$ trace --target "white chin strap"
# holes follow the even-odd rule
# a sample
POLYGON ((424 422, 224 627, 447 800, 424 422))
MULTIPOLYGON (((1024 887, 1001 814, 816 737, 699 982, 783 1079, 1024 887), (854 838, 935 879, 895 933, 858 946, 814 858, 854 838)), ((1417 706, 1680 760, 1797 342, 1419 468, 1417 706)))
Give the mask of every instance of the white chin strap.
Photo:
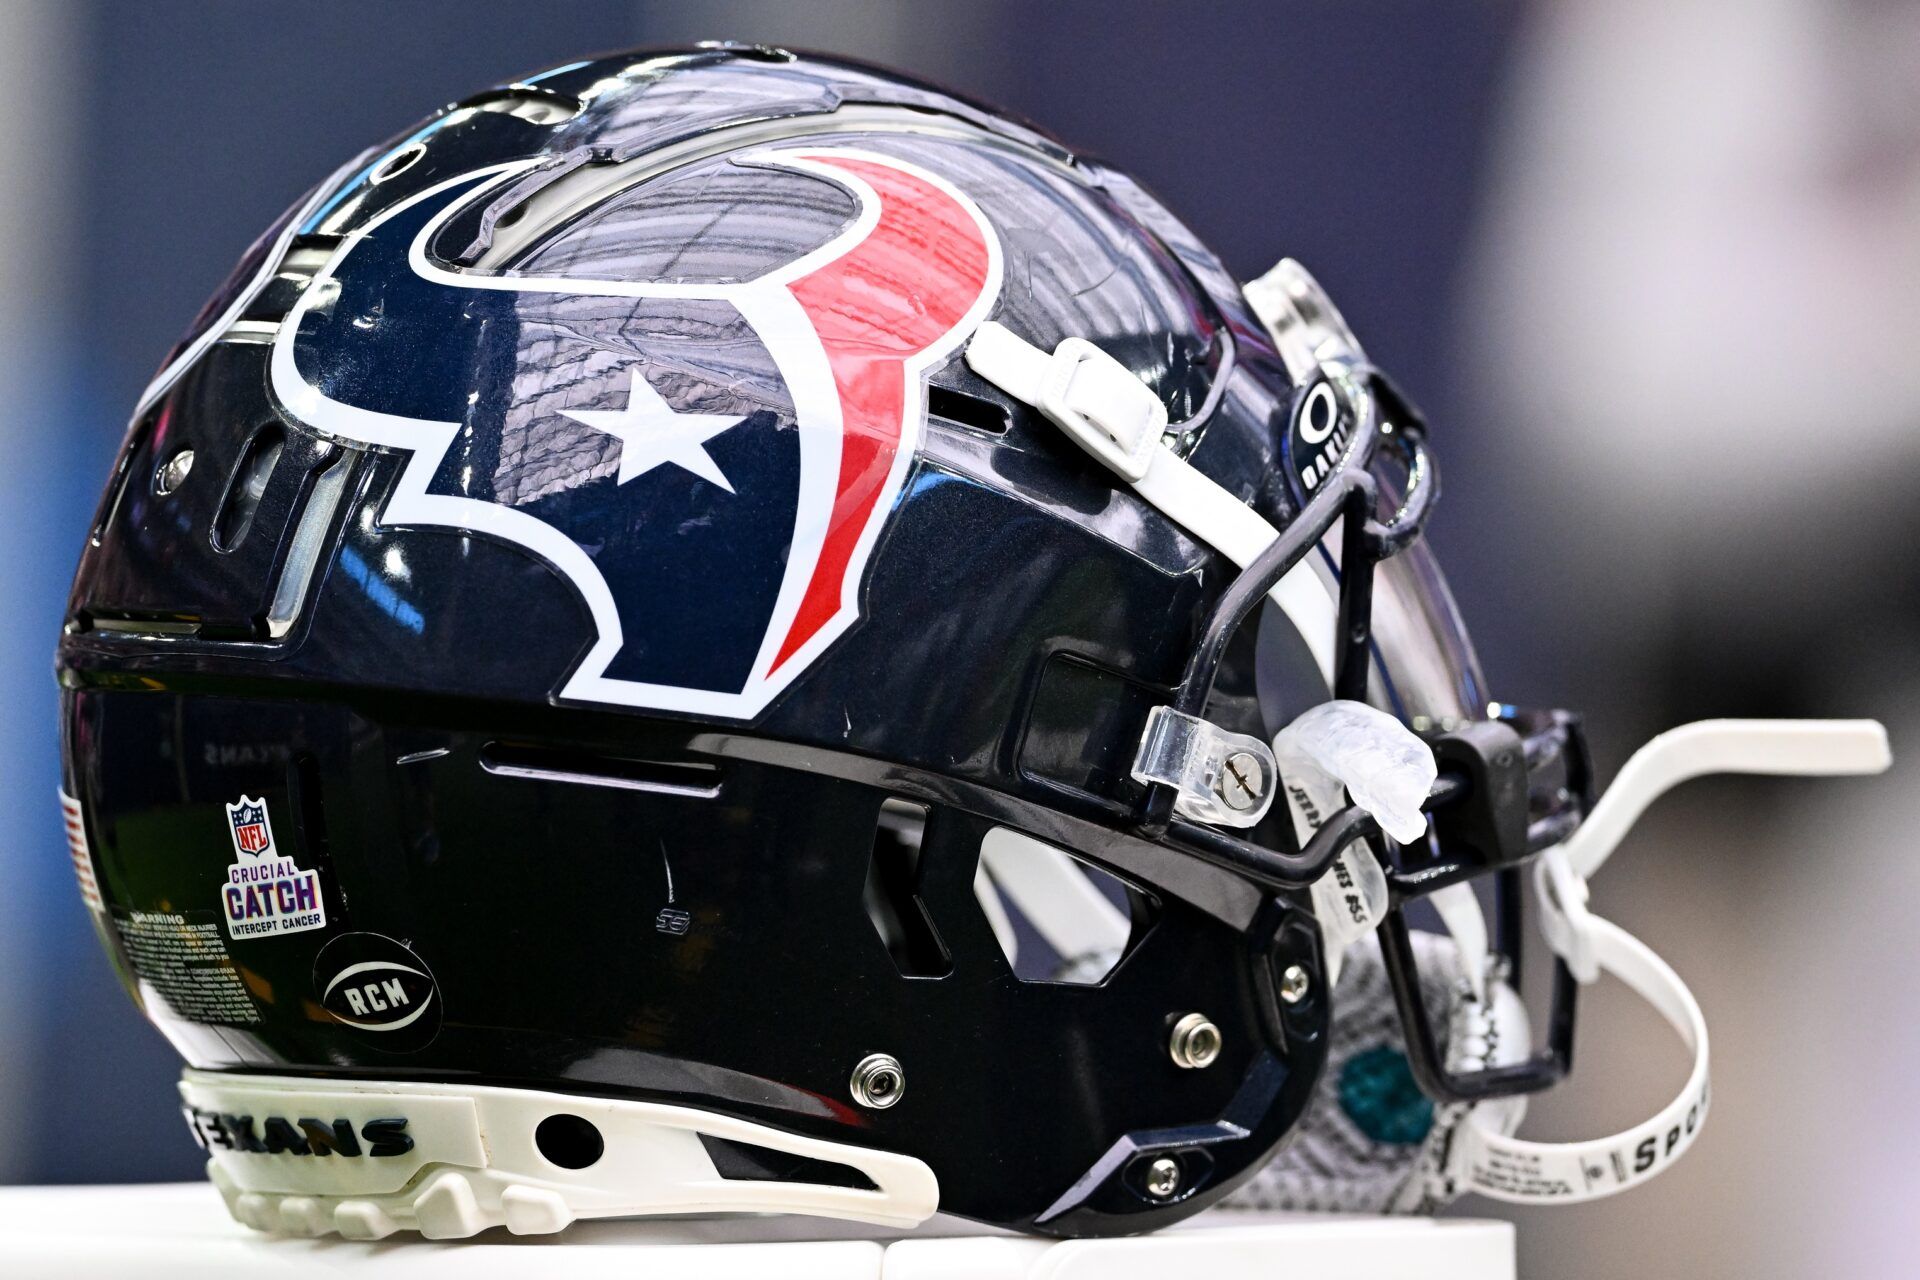
MULTIPOLYGON (((1651 1119, 1607 1138, 1543 1144, 1510 1137, 1503 1130, 1519 1109, 1475 1106, 1459 1129, 1446 1169, 1459 1188, 1514 1202, 1578 1202, 1615 1194, 1667 1168, 1694 1140, 1709 1108, 1708 1033, 1698 1003, 1673 969, 1629 933, 1587 911, 1587 883, 1653 799, 1685 780, 1713 773, 1840 775, 1881 772, 1891 764, 1885 730, 1874 721, 1725 721, 1698 722, 1657 737, 1636 753, 1573 837, 1539 856, 1534 875, 1547 943, 1582 984, 1611 972, 1659 1011, 1693 1054, 1693 1066, 1679 1095, 1651 1119)), ((981 377, 1036 408, 1164 515, 1244 569, 1280 535, 1263 517, 1165 446, 1166 410, 1155 393, 1115 358, 1081 338, 1066 338, 1049 354, 992 321, 981 324, 965 353, 968 364, 981 377)), ((1296 829, 1304 840, 1344 790, 1392 831, 1424 820, 1377 786, 1382 762, 1427 746, 1390 716, 1372 722, 1358 703, 1330 703, 1331 720, 1315 721, 1318 707, 1275 739, 1296 777, 1318 782, 1291 800, 1296 829)), ((1314 891, 1332 967, 1347 943, 1372 931, 1385 907, 1385 884, 1376 864, 1349 852, 1314 891)), ((1330 686, 1333 678, 1334 601, 1303 560, 1270 593, 1312 651, 1330 686)), ((1277 341, 1322 333, 1326 318, 1291 303, 1290 281, 1305 274, 1285 263, 1248 292, 1277 341), (1275 321, 1290 316, 1300 320, 1292 329, 1275 321)), ((1487 942, 1484 918, 1465 884, 1432 895, 1482 1001, 1487 942)), ((1293 353, 1289 367, 1313 365, 1316 352, 1293 353)))

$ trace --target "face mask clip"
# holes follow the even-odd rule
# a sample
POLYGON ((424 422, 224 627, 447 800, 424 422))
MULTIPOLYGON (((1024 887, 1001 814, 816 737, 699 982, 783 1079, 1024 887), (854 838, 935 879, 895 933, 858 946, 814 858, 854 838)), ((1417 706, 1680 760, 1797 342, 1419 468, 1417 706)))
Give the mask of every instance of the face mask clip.
POLYGON ((1174 811, 1194 821, 1234 827, 1252 827, 1268 812, 1277 789, 1278 773, 1273 750, 1260 739, 1224 730, 1203 719, 1163 706, 1151 710, 1130 775, 1142 784, 1171 786, 1175 792, 1174 811))

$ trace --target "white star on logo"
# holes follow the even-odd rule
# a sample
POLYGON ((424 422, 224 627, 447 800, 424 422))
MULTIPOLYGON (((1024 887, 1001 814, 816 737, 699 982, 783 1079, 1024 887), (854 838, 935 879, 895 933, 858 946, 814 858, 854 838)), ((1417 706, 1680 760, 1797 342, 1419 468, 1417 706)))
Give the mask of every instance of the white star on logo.
POLYGON ((675 411, 638 371, 632 371, 628 404, 623 410, 561 410, 562 415, 617 438, 622 446, 617 484, 623 484, 664 464, 675 465, 732 493, 734 488, 705 447, 707 441, 743 421, 746 416, 675 411))

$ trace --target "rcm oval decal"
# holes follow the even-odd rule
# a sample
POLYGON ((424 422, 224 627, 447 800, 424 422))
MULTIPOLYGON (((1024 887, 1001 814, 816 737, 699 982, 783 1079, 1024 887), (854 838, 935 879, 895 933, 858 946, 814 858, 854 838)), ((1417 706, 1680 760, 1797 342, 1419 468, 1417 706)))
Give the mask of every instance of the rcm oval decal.
POLYGON ((352 1030, 358 1038, 375 1047, 395 1052, 414 1052, 431 1042, 439 1031, 443 1012, 440 992, 428 966, 412 949, 393 939, 374 933, 350 933, 334 938, 323 947, 315 961, 314 986, 319 1002, 336 1023, 352 1030))

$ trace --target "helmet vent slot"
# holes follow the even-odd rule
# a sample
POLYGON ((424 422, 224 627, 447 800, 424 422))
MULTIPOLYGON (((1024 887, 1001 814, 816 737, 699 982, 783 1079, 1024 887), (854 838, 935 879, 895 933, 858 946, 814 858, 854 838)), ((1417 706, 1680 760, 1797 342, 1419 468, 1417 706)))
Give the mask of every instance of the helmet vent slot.
POLYGON ((412 167, 426 155, 425 144, 416 142, 392 154, 376 169, 371 178, 371 182, 376 185, 383 183, 397 176, 412 167))
POLYGON ((920 894, 921 857, 928 813, 927 806, 889 797, 883 804, 877 819, 863 898, 868 917, 902 976, 913 978, 942 978, 952 971, 951 957, 920 894))
POLYGON ((283 452, 284 436, 278 424, 270 424, 256 432, 243 451, 231 474, 213 526, 213 540, 216 550, 224 553, 234 551, 246 538, 269 482, 283 452))
POLYGON ((1009 428, 1011 417, 1008 407, 996 401, 934 384, 928 390, 928 412, 932 417, 992 435, 1004 435, 1009 428))
POLYGON ((96 548, 101 545, 108 527, 117 517, 126 494, 135 461, 145 448, 154 430, 156 411, 149 411, 130 432, 116 460, 114 471, 109 483, 109 498, 101 507, 99 517, 90 535, 90 544, 96 548))
POLYGON ((534 86, 522 85, 500 90, 494 90, 466 99, 455 110, 503 114, 540 126, 557 124, 572 118, 581 110, 582 104, 577 97, 534 86))
POLYGON ((699 41, 696 48, 724 53, 741 60, 769 63, 783 63, 795 61, 796 56, 793 52, 777 46, 728 40, 699 41))
POLYGON ((720 1177, 726 1180, 796 1183, 840 1187, 877 1192, 878 1186, 862 1172, 848 1165, 806 1157, 762 1146, 699 1133, 700 1140, 720 1177))
POLYGON ((711 799, 719 794, 721 777, 718 766, 696 761, 665 761, 631 758, 525 743, 495 741, 482 748, 479 757, 482 768, 494 775, 573 784, 652 792, 711 799))
POLYGON ((149 611, 119 610, 111 612, 91 611, 80 614, 81 629, 133 635, 200 635, 202 627, 202 620, 193 614, 149 611))

